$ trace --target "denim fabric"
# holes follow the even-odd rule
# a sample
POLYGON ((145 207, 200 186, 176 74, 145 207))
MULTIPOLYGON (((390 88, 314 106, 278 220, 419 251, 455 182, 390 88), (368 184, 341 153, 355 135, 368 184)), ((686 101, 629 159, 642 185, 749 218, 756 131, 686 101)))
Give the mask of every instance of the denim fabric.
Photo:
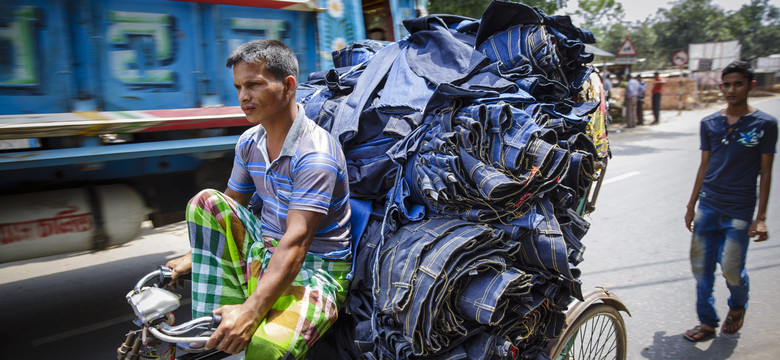
MULTIPOLYGON (((453 233, 439 222, 432 220, 429 227, 412 225, 405 227, 387 241, 391 248, 384 251, 380 274, 388 274, 387 262, 403 261, 402 246, 395 245, 394 238, 402 238, 405 230, 412 232, 414 239, 444 236, 433 243, 422 241, 429 245, 419 265, 399 264, 404 270, 410 269, 413 282, 409 287, 394 282, 395 295, 380 293, 380 304, 389 299, 400 299, 400 302, 389 301, 390 307, 380 308, 377 322, 378 346, 387 353, 404 359, 411 354, 445 353, 458 345, 476 331, 481 331, 481 327, 464 320, 458 312, 456 303, 459 295, 452 290, 465 288, 458 284, 477 273, 491 269, 506 270, 507 263, 502 258, 517 251, 517 243, 501 241, 495 236, 501 233, 494 230, 487 233, 472 226, 464 228, 458 223, 448 223, 455 228, 453 233), (466 235, 475 231, 484 234, 493 234, 482 240, 466 235), (401 303, 407 308, 396 310, 401 303)), ((527 338, 529 329, 543 324, 535 319, 532 324, 522 316, 511 316, 500 329, 506 334, 520 334, 525 330, 527 338)), ((504 306, 513 311, 530 303, 537 307, 544 301, 528 301, 529 291, 525 290, 513 294, 526 293, 524 297, 512 296, 522 303, 504 306)), ((486 292, 487 284, 476 284, 472 289, 486 292)), ((383 276, 379 284, 399 279, 383 276)), ((407 237, 405 241, 412 241, 412 248, 419 249, 419 243, 407 237)), ((548 286, 540 281, 532 281, 535 285, 548 286)), ((519 288, 528 288, 528 283, 519 288)), ((529 280, 538 278, 530 275, 529 280)), ((388 288, 380 285, 380 289, 388 288)))
MULTIPOLYGON (((425 355, 445 348, 450 342, 446 336, 440 336, 435 330, 434 320, 442 310, 442 297, 449 297, 453 285, 436 284, 442 281, 450 283, 468 271, 468 263, 477 261, 476 256, 489 255, 488 247, 500 239, 501 232, 485 226, 454 219, 433 219, 407 225, 387 239, 381 250, 379 261, 379 279, 377 279, 380 291, 377 297, 380 324, 393 324, 385 327, 394 329, 393 336, 385 339, 387 347, 404 358, 408 355, 425 355), (455 267, 448 272, 448 267, 455 267)), ((452 324, 439 324, 440 327, 456 327, 452 324)))
POLYGON ((362 144, 347 147, 345 145, 345 156, 350 184, 351 197, 366 200, 373 200, 385 193, 392 187, 396 168, 389 157, 385 153, 393 144, 395 140, 391 138, 383 138, 379 138, 362 144))
POLYGON ((583 134, 600 102, 582 102, 578 95, 593 69, 583 65, 593 59, 583 45, 595 41, 591 32, 575 27, 567 16, 548 16, 534 7, 503 0, 491 2, 480 20, 451 15, 435 15, 403 22, 411 34, 399 42, 385 44, 359 43, 334 53, 335 69, 310 74, 309 81, 299 86, 298 96, 308 115, 337 138, 344 148, 353 198, 373 201, 371 217, 364 234, 355 245, 354 272, 343 319, 332 330, 337 349, 322 350, 336 358, 398 359, 402 358, 461 359, 547 358, 543 352, 548 340, 559 335, 565 318, 563 311, 573 297, 582 298, 577 265, 583 260, 583 237, 590 226, 575 209, 592 182, 597 151, 591 139, 583 134))
POLYGON ((372 216, 356 248, 353 270, 354 274, 350 284, 350 288, 345 303, 345 311, 353 316, 356 321, 362 321, 371 319, 372 303, 372 297, 371 290, 373 283, 372 267, 375 261, 375 254, 380 244, 381 238, 381 222, 377 218, 372 216))
POLYGON ((541 25, 544 21, 544 15, 537 9, 527 5, 504 0, 494 0, 488 6, 483 14, 482 20, 478 32, 475 47, 478 48, 489 38, 497 33, 519 24, 534 24, 541 25))
POLYGON ((472 24, 476 21, 474 19, 458 15, 446 14, 437 14, 428 16, 404 20, 403 23, 406 29, 412 34, 422 31, 430 30, 434 26, 442 26, 446 28, 458 27, 462 24, 472 24))
POLYGON ((749 222, 744 220, 732 218, 699 204, 694 221, 694 229, 690 253, 692 269, 696 282, 697 299, 696 307, 700 323, 717 328, 719 320, 714 304, 715 300, 713 294, 715 265, 720 264, 730 293, 728 301, 729 309, 746 309, 749 296, 749 279, 745 266, 747 249, 750 241, 748 234, 749 222))
POLYGON ((468 277, 465 289, 461 290, 457 304, 462 316, 466 317, 479 323, 494 326, 499 324, 507 314, 508 301, 500 301, 505 297, 530 291, 531 282, 526 279, 532 276, 512 267, 508 269, 491 269, 468 277))
POLYGON ((363 72, 372 76, 361 76, 358 80, 352 92, 345 101, 342 101, 335 113, 335 118, 340 120, 331 132, 337 140, 344 144, 355 136, 358 130, 360 115, 380 89, 379 86, 384 80, 396 57, 400 53, 401 47, 399 43, 393 43, 378 51, 367 65, 363 72))
POLYGON ((527 75, 527 66, 530 65, 533 73, 564 84, 567 83, 565 76, 560 66, 561 62, 554 43, 553 37, 543 25, 517 25, 504 31, 497 33, 489 38, 476 49, 482 52, 493 62, 497 62, 502 65, 498 69, 503 73, 518 73, 522 75, 527 75))
MULTIPOLYGON (((535 201, 534 205, 537 211, 547 219, 535 230, 533 236, 526 237, 521 239, 522 245, 518 261, 521 265, 550 271, 554 274, 560 274, 565 279, 573 281, 579 277, 580 273, 579 269, 570 264, 568 260, 568 248, 559 224, 553 212, 552 203, 547 199, 543 198, 535 201)), ((577 282, 569 283, 571 294, 577 298, 582 299, 581 289, 577 282)))
POLYGON ((296 93, 297 101, 303 104, 307 116, 324 129, 331 132, 336 109, 343 99, 350 94, 358 79, 363 73, 364 67, 356 67, 352 68, 340 68, 317 72, 310 74, 308 82, 300 84, 296 93))
POLYGON ((562 206, 557 208, 561 211, 556 210, 555 215, 560 227, 567 246, 568 255, 568 259, 571 264, 575 266, 583 261, 583 255, 585 248, 581 240, 587 232, 589 228, 589 223, 573 209, 569 206, 565 207, 562 206))
POLYGON ((542 308, 546 298, 559 298, 568 296, 564 294, 553 295, 559 289, 550 282, 551 276, 543 276, 508 267, 506 256, 516 256, 518 243, 501 239, 502 232, 479 225, 451 219, 432 219, 404 226, 387 240, 380 251, 378 294, 377 298, 376 341, 378 358, 407 358, 413 355, 429 358, 460 358, 464 352, 491 349, 489 353, 505 359, 511 346, 504 340, 519 336, 528 340, 525 346, 529 353, 539 353, 548 339, 557 335, 547 332, 547 325, 559 332, 562 325, 562 313, 542 308), (473 319, 467 320, 469 316, 495 324, 496 336, 477 336, 486 329, 473 319), (491 305, 504 315, 483 314, 479 312, 489 309, 491 305), (499 304, 499 299, 511 299, 514 301, 499 304), (486 299, 481 302, 468 299, 486 299))
POLYGON ((376 53, 388 44, 384 42, 365 39, 357 43, 354 43, 342 49, 338 50, 332 52, 332 58, 335 67, 350 67, 370 60, 376 53))
MULTIPOLYGON (((408 64, 414 73, 435 85, 446 83, 459 84, 489 63, 487 57, 470 46, 460 41, 443 25, 436 23, 431 23, 430 29, 414 32, 409 38, 408 64)), ((400 91, 409 91, 401 87, 400 91)))
MULTIPOLYGON (((500 72, 498 63, 493 63, 484 67, 472 76, 467 79, 462 86, 466 89, 495 91, 499 93, 507 93, 509 94, 521 92, 519 86, 509 79, 505 78, 500 72)), ((529 74, 531 70, 530 64, 524 69, 529 74)), ((528 99, 529 103, 534 98, 528 93, 528 99)))

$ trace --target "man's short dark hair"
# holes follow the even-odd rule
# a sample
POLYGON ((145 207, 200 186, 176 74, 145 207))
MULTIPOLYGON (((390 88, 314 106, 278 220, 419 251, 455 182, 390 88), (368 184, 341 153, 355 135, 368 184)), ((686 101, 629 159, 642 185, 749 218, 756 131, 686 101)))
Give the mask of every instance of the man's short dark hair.
POLYGON ((722 71, 722 77, 732 73, 740 73, 751 82, 753 81, 755 76, 753 67, 748 61, 735 61, 726 66, 722 71))
POLYGON ((245 43, 235 49, 227 59, 226 66, 231 69, 235 64, 241 62, 259 64, 264 64, 265 68, 275 76, 277 80, 281 81, 288 76, 292 76, 297 79, 299 69, 297 58, 291 48, 282 42, 277 40, 263 39, 245 43))

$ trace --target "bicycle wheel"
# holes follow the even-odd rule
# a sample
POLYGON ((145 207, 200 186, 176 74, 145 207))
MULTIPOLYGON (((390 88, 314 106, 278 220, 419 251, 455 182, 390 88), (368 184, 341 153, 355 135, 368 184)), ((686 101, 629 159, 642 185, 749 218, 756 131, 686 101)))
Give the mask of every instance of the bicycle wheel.
POLYGON ((552 353, 551 359, 556 360, 626 360, 627 350, 626 330, 623 318, 617 309, 607 304, 600 303, 592 305, 571 324, 561 336, 561 340, 552 353))

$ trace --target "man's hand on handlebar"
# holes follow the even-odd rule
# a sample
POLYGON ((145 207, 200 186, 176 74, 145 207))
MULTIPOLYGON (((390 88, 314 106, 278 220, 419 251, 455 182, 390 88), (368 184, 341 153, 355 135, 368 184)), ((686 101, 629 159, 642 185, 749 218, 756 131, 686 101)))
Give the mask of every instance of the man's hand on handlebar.
POLYGON ((250 341, 252 336, 259 326, 261 319, 256 309, 249 305, 245 304, 239 305, 225 305, 215 310, 213 313, 221 316, 221 322, 208 341, 205 346, 207 350, 215 348, 224 352, 232 354, 236 354, 244 350, 250 341))
POLYGON ((183 287, 182 283, 179 278, 182 276, 190 273, 192 268, 192 261, 191 252, 188 253, 178 258, 173 259, 167 262, 166 265, 168 267, 172 270, 172 278, 169 287, 176 289, 183 287))

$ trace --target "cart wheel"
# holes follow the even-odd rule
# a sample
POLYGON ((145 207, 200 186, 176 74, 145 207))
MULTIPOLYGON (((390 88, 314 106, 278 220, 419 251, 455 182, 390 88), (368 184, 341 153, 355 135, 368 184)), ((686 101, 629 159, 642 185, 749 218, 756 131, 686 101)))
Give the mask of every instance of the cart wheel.
POLYGON ((561 340, 551 354, 552 360, 589 360, 593 359, 620 360, 625 360, 627 355, 627 347, 626 330, 623 318, 617 309, 607 304, 599 303, 591 306, 576 319, 561 336, 561 340))

